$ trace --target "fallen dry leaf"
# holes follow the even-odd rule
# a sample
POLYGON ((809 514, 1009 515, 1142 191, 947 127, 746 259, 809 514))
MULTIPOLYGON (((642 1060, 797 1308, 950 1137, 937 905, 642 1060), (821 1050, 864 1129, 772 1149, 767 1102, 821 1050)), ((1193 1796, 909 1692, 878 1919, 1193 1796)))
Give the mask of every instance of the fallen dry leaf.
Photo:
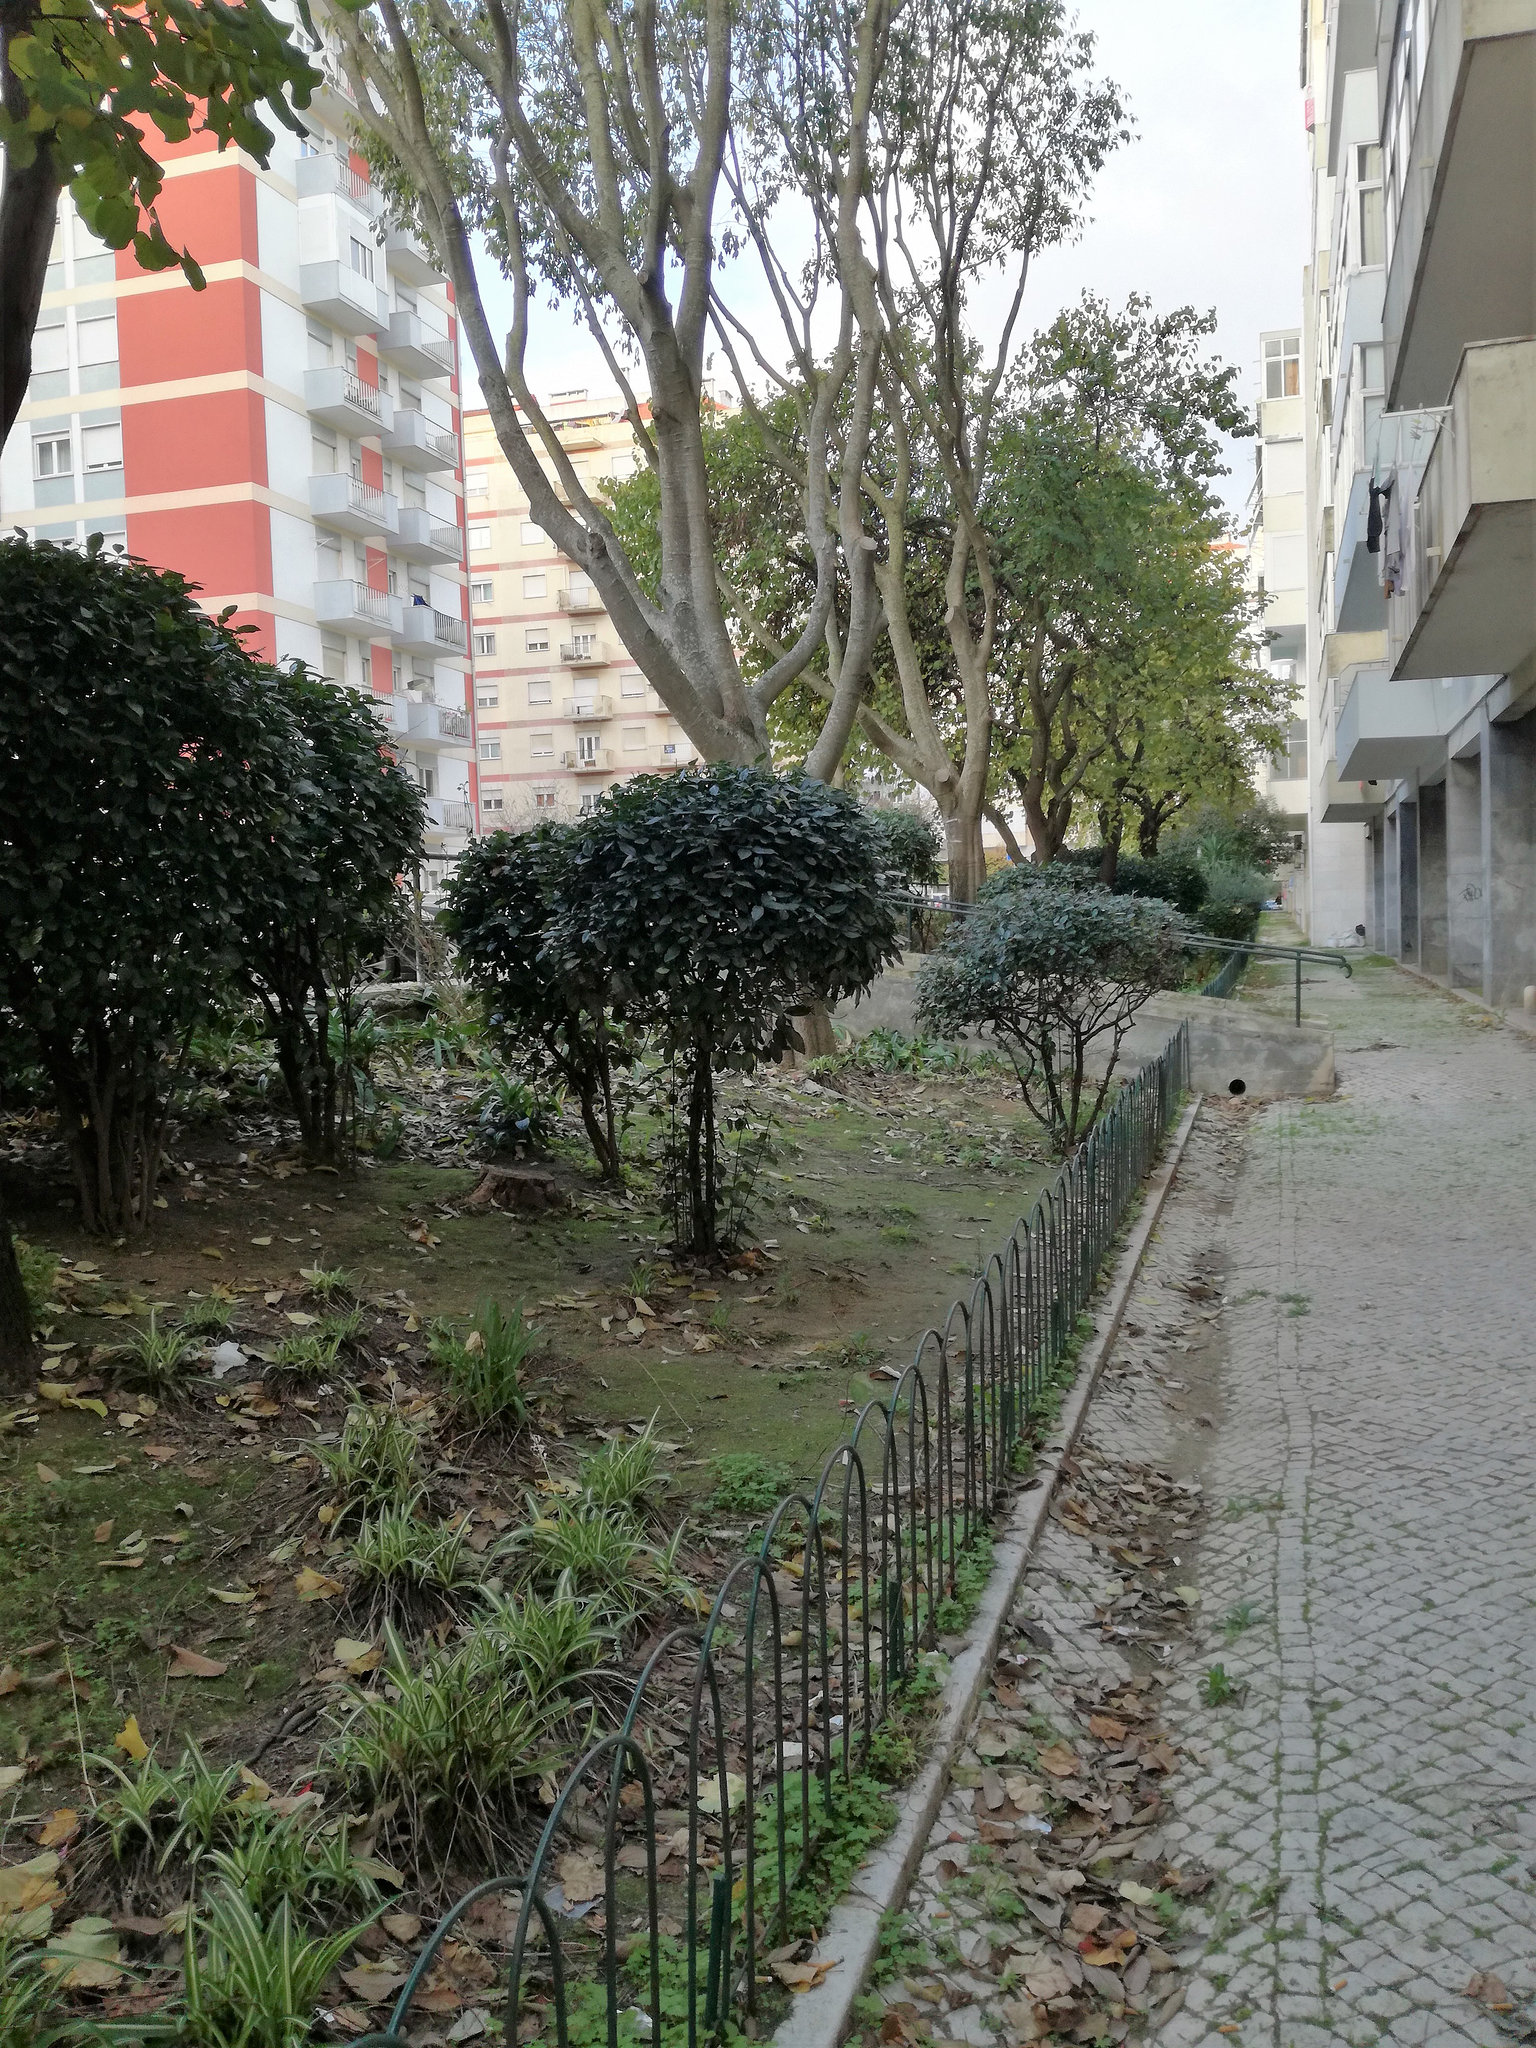
POLYGON ((1075 1775, 1082 1768, 1080 1760, 1073 1751, 1064 1744, 1052 1744, 1038 1751, 1038 1764, 1053 1776, 1064 1778, 1075 1775))
POLYGON ((223 1604, 235 1606, 249 1604, 257 1598, 255 1591, 244 1589, 226 1589, 208 1588, 210 1598, 223 1604))
POLYGON ((1109 1716, 1101 1715, 1091 1715, 1088 1722, 1089 1731, 1098 1739, 1113 1743, 1123 1742, 1129 1732, 1123 1723, 1109 1716))
POLYGON ((172 1644, 173 1657, 168 1676, 173 1679, 190 1677, 208 1679, 222 1677, 229 1668, 228 1663, 208 1658, 195 1651, 172 1644))
POLYGON ((140 1731, 136 1716, 131 1714, 113 1739, 113 1746, 135 1761, 141 1761, 149 1755, 149 1748, 140 1731))
POLYGON ((93 1531, 93 1541, 98 1544, 104 1544, 111 1540, 114 1524, 112 1520, 107 1520, 96 1525, 93 1531))
POLYGON ((778 1961, 771 1964, 774 1973, 783 1984, 795 1991, 801 1992, 816 1988, 841 1959, 834 1958, 822 1961, 796 1962, 778 1961))
POLYGON ((45 1484, 54 1484, 58 1482, 59 1476, 58 1472, 46 1464, 39 1462, 36 1467, 38 1479, 45 1484))
POLYGON ((48 1815, 35 1839, 41 1848, 54 1848, 69 1840, 79 1828, 80 1816, 77 1810, 69 1808, 58 1808, 48 1815))
POLYGON ((393 1940, 405 1944, 413 1942, 421 1932, 422 1922, 417 1916, 406 1913, 391 1913, 383 1916, 381 1924, 393 1940))
POLYGON ((49 1850, 25 1862, 0 1868, 0 1927, 9 1919, 30 1913, 41 1907, 50 1906, 61 1893, 56 1877, 61 1862, 56 1852, 49 1850))
POLYGON ((557 1869, 568 1906, 586 1903, 601 1897, 604 1891, 604 1872, 593 1858, 574 1851, 558 1858, 557 1869))
POLYGON ((376 2006, 385 2003, 405 1982, 405 1975, 377 1966, 364 1966, 341 1972, 342 1980, 353 1993, 367 2005, 376 2006))
POLYGON ((293 1583, 300 1600, 304 1602, 338 1597, 344 1590, 342 1582, 307 1567, 295 1576, 293 1583))

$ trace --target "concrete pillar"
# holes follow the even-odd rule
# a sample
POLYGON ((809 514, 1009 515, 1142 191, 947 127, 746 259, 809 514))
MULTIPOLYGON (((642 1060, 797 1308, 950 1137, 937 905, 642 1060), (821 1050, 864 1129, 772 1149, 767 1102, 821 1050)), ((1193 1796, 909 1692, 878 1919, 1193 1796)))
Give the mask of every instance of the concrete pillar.
POLYGON ((1490 723, 1485 727, 1482 791, 1485 899, 1483 998, 1494 1008, 1518 1006, 1525 986, 1536 982, 1536 715, 1511 723, 1490 723))
POLYGON ((1448 930, 1448 978, 1451 986, 1482 992, 1484 980, 1486 899, 1484 880, 1481 746, 1473 754, 1448 761, 1446 784, 1446 826, 1448 930))
POLYGON ((1402 957, 1400 886, 1400 821, 1396 811, 1384 814, 1382 824, 1383 857, 1382 866, 1382 933, 1379 948, 1394 958, 1402 957))
POLYGON ((1448 974, 1448 899, 1445 784, 1420 784, 1418 799, 1419 821, 1419 869, 1418 878, 1420 970, 1427 974, 1445 979, 1448 974))
POLYGON ((1399 805, 1397 815, 1399 830, 1399 879, 1400 941, 1398 958, 1418 966, 1421 952, 1419 886, 1419 807, 1417 802, 1404 799, 1399 805))
POLYGON ((1384 821, 1379 813, 1367 826, 1370 887, 1366 918, 1367 928, 1367 945, 1375 952, 1387 950, 1386 929, 1386 902, 1384 821))

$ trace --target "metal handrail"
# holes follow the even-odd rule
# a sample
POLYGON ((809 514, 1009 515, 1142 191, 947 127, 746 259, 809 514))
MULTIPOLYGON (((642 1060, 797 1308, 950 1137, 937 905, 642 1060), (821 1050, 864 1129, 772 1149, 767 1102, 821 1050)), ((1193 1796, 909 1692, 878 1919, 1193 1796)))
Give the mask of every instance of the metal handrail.
POLYGON ((816 1482, 786 1496, 723 1576, 706 1619, 685 1623, 656 1644, 635 1681, 623 1721, 595 1741, 567 1775, 526 1866, 479 1885, 453 1906, 420 1952, 375 2048, 403 2048, 406 2017, 444 1942, 471 1902, 501 1891, 521 1895, 507 1972, 506 2041, 525 2039, 532 2019, 563 2048, 573 1974, 565 1950, 580 1943, 614 2043, 622 2012, 639 2009, 655 2044, 663 2040, 659 1963, 663 1939, 672 1939, 687 1972, 683 2038, 722 2040, 738 2015, 760 2031, 759 1969, 765 1952, 787 1939, 790 1891, 807 1879, 852 1777, 872 1769, 871 1743, 947 1627, 964 1564, 977 1565, 987 1531, 1009 1499, 1010 1477, 1073 1343, 1092 1288, 1189 1087, 1189 1028, 1181 1023, 1162 1052, 1127 1080, 1104 1115, 941 1323, 925 1332, 895 1383, 860 1408, 849 1434, 824 1460, 816 1482), (588 1936, 549 1896, 567 1819, 585 1805, 585 1839, 601 1834, 602 1916, 588 1936), (688 1821, 680 1871, 660 1872, 661 1757, 654 1709, 671 1706, 683 1718, 675 1799, 688 1821), (663 1935, 660 1884, 676 1884, 681 1928, 663 1935), (685 1693, 657 1699, 666 1667, 685 1659, 685 1693), (618 1943, 634 1954, 627 1990, 618 1943), (530 2012, 532 1978, 547 2002, 530 2012))
POLYGON ((1299 1027, 1302 1021, 1302 964, 1307 959, 1341 967, 1347 978, 1352 978, 1352 969, 1347 955, 1337 950, 1287 946, 1260 940, 1228 940, 1192 931, 1184 941, 1187 950, 1198 952, 1224 952, 1241 960, 1242 966, 1233 967, 1231 958, 1212 980, 1200 988, 1197 993, 1222 998, 1229 996, 1249 959, 1254 956, 1294 961, 1294 1022, 1299 1027), (1230 978, 1224 988, 1216 986, 1230 971, 1230 978))

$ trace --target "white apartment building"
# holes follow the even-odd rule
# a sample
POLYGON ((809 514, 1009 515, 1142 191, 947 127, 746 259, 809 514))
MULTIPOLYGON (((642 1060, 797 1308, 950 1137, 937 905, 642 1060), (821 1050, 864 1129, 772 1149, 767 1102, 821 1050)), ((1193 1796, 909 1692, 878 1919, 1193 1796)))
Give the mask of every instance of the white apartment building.
MULTIPOLYGON (((676 769, 695 759, 695 750, 628 655, 591 583, 537 524, 485 411, 471 411, 464 423, 480 829, 520 829, 542 817, 567 818, 592 809, 603 791, 638 773, 676 769)), ((600 496, 604 480, 632 475, 638 460, 633 433, 618 396, 581 390, 553 393, 545 406, 584 484, 600 496)))
MULTIPOLYGON (((1280 678, 1293 686, 1303 673, 1306 643, 1306 510, 1300 329, 1266 330, 1260 337, 1260 389, 1255 481, 1245 567, 1247 586, 1262 598, 1265 643, 1260 660, 1280 678)), ((1308 817, 1308 729, 1304 710, 1292 718, 1285 749, 1263 765, 1258 780, 1259 791, 1304 838, 1308 817)), ((1305 875, 1304 849, 1295 874, 1305 875)))
POLYGON ((1363 924, 1371 942, 1430 975, 1506 1007, 1536 981, 1536 0, 1307 0, 1304 69, 1313 201, 1312 259, 1305 278, 1302 388, 1307 455, 1308 701, 1312 747, 1308 924, 1322 942, 1363 924))

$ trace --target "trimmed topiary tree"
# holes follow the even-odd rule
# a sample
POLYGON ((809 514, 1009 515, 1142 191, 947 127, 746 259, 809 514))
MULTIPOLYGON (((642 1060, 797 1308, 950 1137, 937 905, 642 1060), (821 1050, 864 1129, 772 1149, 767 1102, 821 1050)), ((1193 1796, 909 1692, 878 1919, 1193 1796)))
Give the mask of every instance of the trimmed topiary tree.
POLYGON ((545 823, 521 834, 502 832, 470 844, 446 883, 443 927, 455 941, 466 978, 483 997, 504 1051, 534 1079, 556 1076, 575 1097, 601 1173, 613 1182, 623 1178, 612 1087, 614 1070, 632 1058, 626 1039, 608 1015, 609 990, 604 964, 594 956, 581 960, 573 971, 559 971, 544 951, 551 924, 574 906, 567 885, 576 827, 545 823))
POLYGON ((940 875, 941 834, 933 820, 913 810, 896 807, 878 807, 866 812, 876 843, 878 865, 883 875, 902 887, 924 886, 936 883, 940 875))
POLYGON ((1172 905, 1153 899, 1114 895, 1099 887, 1055 883, 1043 878, 996 894, 954 928, 944 950, 925 962, 918 982, 917 1019, 922 1028, 944 1038, 982 1030, 997 1039, 1014 1066, 1026 1102, 1062 1156, 1073 1151, 1098 1116, 1107 1097, 1123 1039, 1139 1009, 1159 989, 1177 983, 1184 951, 1184 926, 1172 905), (1110 1053, 1096 1090, 1085 1079, 1091 1042, 1108 1036, 1110 1053))
POLYGON ((131 561, 15 537, 0 544, 0 937, 0 1003, 51 1085, 84 1222, 103 1233, 132 1233, 148 1220, 175 1060, 220 983, 227 985, 251 889, 265 882, 293 800, 293 733, 271 672, 252 660, 235 634, 200 611, 184 578, 131 561))
POLYGON ((675 1224, 680 1248, 707 1255, 720 1249, 721 1159, 713 1077, 720 1069, 746 1070, 793 1047, 795 1015, 863 990, 898 952, 893 915, 883 899, 878 852, 866 815, 850 795, 807 779, 721 765, 669 776, 642 776, 609 791, 594 814, 576 825, 561 891, 564 906, 545 937, 542 954, 570 991, 606 990, 618 1014, 654 1034, 677 1069, 684 1131, 676 1177, 675 1224))
POLYGON ((353 1105, 346 1045, 350 1019, 347 997, 363 959, 379 945, 405 873, 414 873, 422 859, 423 797, 395 760, 372 700, 297 668, 273 674, 271 686, 292 730, 291 795, 281 835, 267 840, 270 864, 266 887, 249 889, 239 923, 238 983, 261 1005, 308 1157, 334 1164, 348 1141, 353 1105), (331 1031, 338 1009, 343 1029, 331 1031))

